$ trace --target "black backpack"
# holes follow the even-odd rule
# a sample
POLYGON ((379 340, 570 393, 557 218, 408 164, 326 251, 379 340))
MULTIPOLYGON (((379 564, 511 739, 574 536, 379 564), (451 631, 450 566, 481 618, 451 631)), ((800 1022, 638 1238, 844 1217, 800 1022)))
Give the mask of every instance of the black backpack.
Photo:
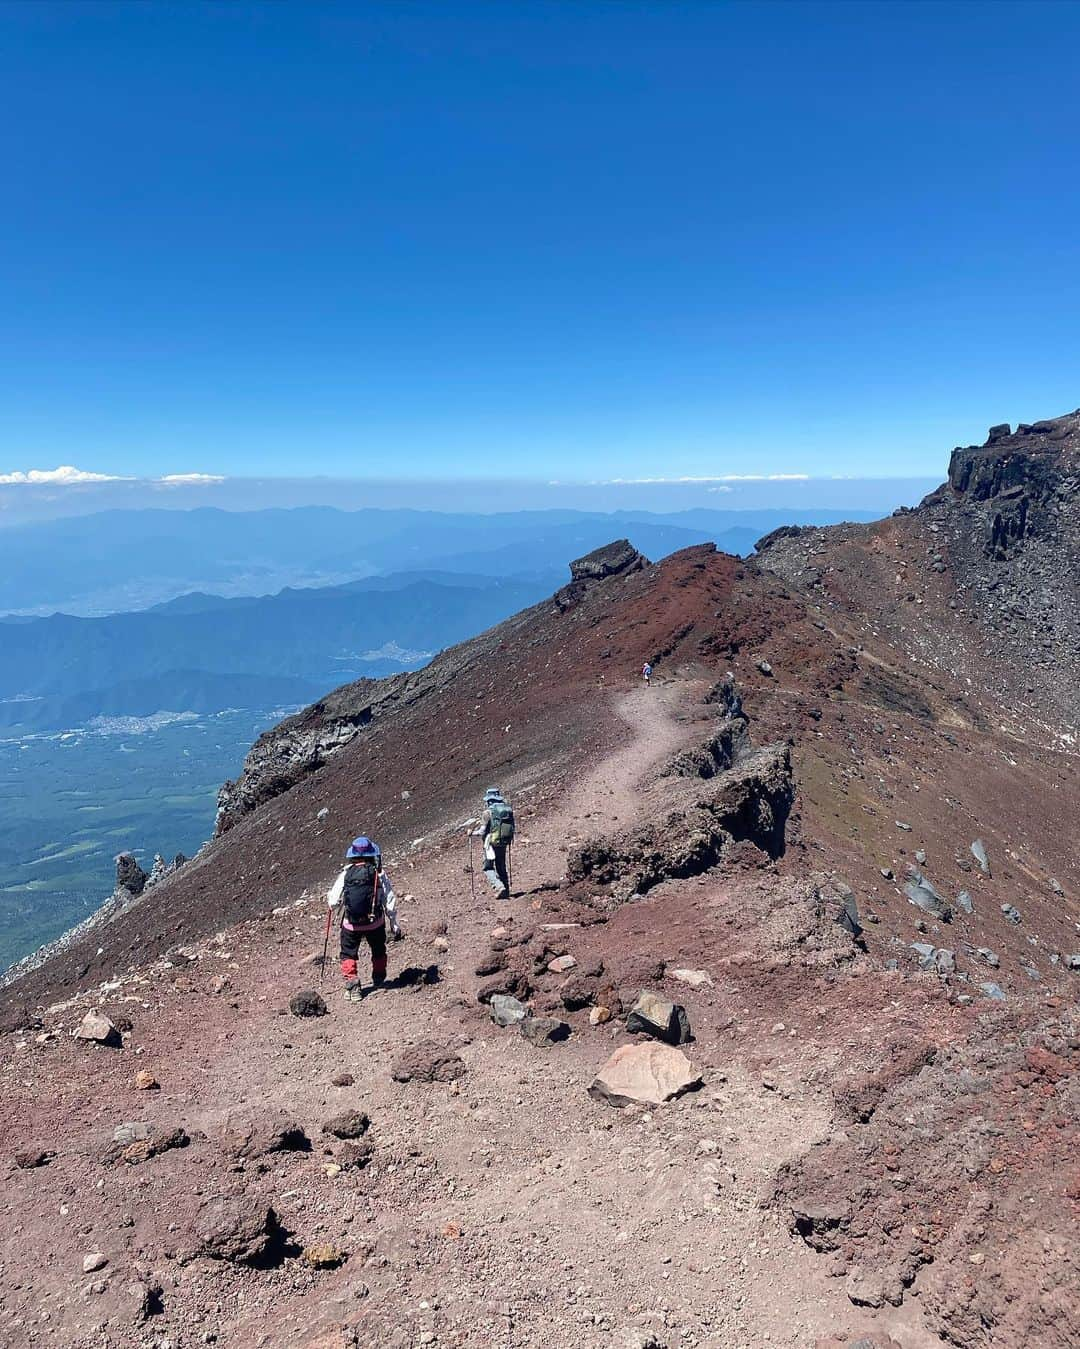
POLYGON ((343 888, 343 893, 346 917, 354 927, 366 927, 376 925, 384 916, 383 900, 379 872, 375 865, 368 860, 351 865, 346 871, 343 888))
POLYGON ((490 822, 487 840, 491 845, 508 845, 513 842, 515 833, 515 823, 513 809, 504 801, 499 800, 490 802, 488 806, 490 817, 490 822))

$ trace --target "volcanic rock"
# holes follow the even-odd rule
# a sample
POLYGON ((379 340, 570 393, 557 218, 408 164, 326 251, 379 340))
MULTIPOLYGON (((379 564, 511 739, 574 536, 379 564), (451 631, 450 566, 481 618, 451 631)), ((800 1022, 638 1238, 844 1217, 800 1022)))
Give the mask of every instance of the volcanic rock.
POLYGON ((627 1032, 645 1034, 673 1045, 689 1042, 692 1038, 689 1021, 685 1008, 649 991, 643 991, 638 998, 626 1019, 627 1032))
POLYGON ((323 1123, 322 1131, 338 1138, 351 1140, 360 1138, 367 1132, 370 1122, 368 1115, 360 1110, 350 1110, 335 1116, 323 1123))
POLYGON ((681 1050, 657 1042, 622 1046, 615 1051, 597 1075, 587 1091, 596 1099, 617 1107, 635 1103, 659 1105, 702 1083, 702 1074, 696 1071, 681 1050))
POLYGON ((316 990, 307 989, 297 992, 290 999, 289 1007, 292 1014, 297 1017, 303 1018, 324 1016, 329 1012, 326 1002, 316 990))
POLYGON ((228 1154, 237 1158, 254 1159, 280 1152, 309 1150, 311 1145, 303 1126, 286 1116, 272 1114, 266 1117, 241 1118, 229 1116, 221 1132, 221 1145, 228 1154))
POLYGON ((118 1048, 123 1044, 120 1032, 111 1020, 93 1011, 87 1011, 73 1035, 75 1039, 83 1042, 94 1043, 113 1048, 118 1048))
POLYGON ((521 1036, 537 1047, 549 1047, 558 1042, 567 1039, 572 1031, 566 1022, 553 1018, 541 1017, 527 1017, 518 1023, 521 1036))
POLYGON ((246 1264, 256 1263, 266 1255, 277 1233, 277 1217, 270 1206, 249 1196, 237 1197, 221 1196, 209 1200, 202 1205, 195 1219, 194 1228, 199 1254, 233 1263, 246 1264))
POLYGON ((927 878, 918 872, 914 872, 911 880, 904 885, 904 892, 910 902, 940 921, 949 922, 952 918, 952 909, 927 878))
POLYGON ((399 1053, 392 1063, 392 1076, 395 1081, 449 1082, 459 1079, 465 1072, 465 1064, 456 1052, 444 1045, 428 1040, 409 1047, 399 1053))
POLYGON ((492 1020, 499 1026, 506 1027, 523 1021, 527 1015, 527 1008, 517 999, 507 995, 495 994, 490 1000, 489 1006, 492 1020))

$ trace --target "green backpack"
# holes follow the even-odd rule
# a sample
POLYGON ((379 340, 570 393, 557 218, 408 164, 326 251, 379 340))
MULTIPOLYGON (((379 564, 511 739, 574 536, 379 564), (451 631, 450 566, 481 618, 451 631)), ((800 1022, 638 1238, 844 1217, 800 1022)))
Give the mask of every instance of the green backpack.
POLYGON ((492 845, 508 845, 513 842, 515 831, 514 811, 505 801, 492 801, 488 806, 490 817, 490 824, 487 836, 487 842, 492 845))

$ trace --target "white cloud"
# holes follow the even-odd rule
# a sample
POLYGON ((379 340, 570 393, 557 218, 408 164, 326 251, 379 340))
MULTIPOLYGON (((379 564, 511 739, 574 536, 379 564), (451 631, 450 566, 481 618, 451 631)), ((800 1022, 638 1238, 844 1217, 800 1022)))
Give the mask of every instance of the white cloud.
POLYGON ((717 486, 710 486, 705 490, 709 493, 732 493, 735 489, 728 485, 719 485, 717 486))
POLYGON ((224 476, 195 472, 163 475, 158 481, 165 485, 182 485, 217 484, 225 481, 224 476))
MULTIPOLYGON (((48 470, 41 469, 19 470, 0 474, 0 485, 61 486, 118 482, 135 482, 140 480, 129 476, 92 472, 67 465, 48 470)), ((223 476, 196 472, 171 474, 144 480, 154 486, 214 485, 225 481, 223 476)))
MULTIPOLYGON (((664 476, 629 478, 617 478, 599 481, 590 485, 688 485, 721 484, 736 482, 767 482, 808 481, 811 475, 803 473, 773 473, 771 474, 729 474, 702 476, 682 476, 672 477, 664 476)), ((716 491, 733 490, 724 487, 712 487, 707 490, 716 491)))
POLYGON ((0 484, 6 485, 17 484, 41 484, 64 485, 130 480, 113 475, 90 472, 68 465, 49 470, 33 469, 25 472, 17 471, 0 475, 0 484))

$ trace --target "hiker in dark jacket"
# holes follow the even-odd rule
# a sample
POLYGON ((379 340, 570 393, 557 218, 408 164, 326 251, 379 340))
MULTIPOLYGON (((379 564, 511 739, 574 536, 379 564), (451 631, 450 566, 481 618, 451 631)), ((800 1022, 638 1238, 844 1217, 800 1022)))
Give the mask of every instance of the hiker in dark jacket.
POLYGON ((340 944, 341 971, 345 981, 345 997, 354 1001, 362 998, 362 986, 358 974, 357 958, 361 941, 367 941, 372 961, 372 982, 375 987, 385 981, 387 969, 386 927, 388 922, 393 939, 399 940, 402 935, 397 916, 396 896, 382 869, 381 854, 378 846, 362 835, 352 841, 346 853, 346 865, 328 891, 327 900, 331 910, 341 909, 340 944))
POLYGON ((484 839, 484 872, 498 899, 508 899, 510 894, 510 884, 507 866, 507 851, 513 840, 515 827, 513 811, 497 787, 490 787, 485 793, 485 808, 479 828, 473 831, 473 835, 484 839))

